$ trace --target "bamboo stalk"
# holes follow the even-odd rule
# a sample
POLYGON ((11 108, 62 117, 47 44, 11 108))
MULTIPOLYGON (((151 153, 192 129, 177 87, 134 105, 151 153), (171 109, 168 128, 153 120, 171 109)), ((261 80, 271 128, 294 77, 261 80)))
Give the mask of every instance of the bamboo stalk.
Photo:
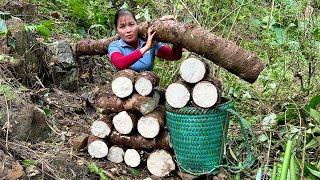
POLYGON ((276 180, 277 174, 277 165, 278 164, 274 163, 271 177, 271 180, 276 180))
POLYGON ((290 164, 290 180, 298 180, 296 172, 297 168, 294 157, 294 155, 291 155, 290 164))
POLYGON ((286 147, 284 159, 282 168, 280 178, 280 180, 286 180, 287 178, 287 174, 290 162, 291 153, 292 147, 292 141, 290 140, 288 140, 286 147))

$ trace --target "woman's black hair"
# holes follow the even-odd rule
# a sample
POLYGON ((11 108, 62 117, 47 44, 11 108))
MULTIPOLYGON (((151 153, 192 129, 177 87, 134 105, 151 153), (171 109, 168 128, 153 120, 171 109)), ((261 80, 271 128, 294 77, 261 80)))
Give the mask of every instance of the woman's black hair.
POLYGON ((129 15, 133 17, 136 22, 138 21, 136 19, 132 12, 125 8, 122 9, 120 9, 116 12, 114 20, 114 26, 117 27, 118 21, 118 19, 122 16, 129 15))

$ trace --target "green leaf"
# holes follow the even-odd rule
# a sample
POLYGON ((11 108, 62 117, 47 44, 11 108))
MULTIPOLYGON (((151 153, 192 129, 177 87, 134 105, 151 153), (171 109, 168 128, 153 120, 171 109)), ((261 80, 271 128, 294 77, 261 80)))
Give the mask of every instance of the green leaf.
POLYGON ((40 25, 36 27, 37 33, 42 36, 47 37, 51 36, 51 32, 47 27, 43 25, 40 25))
POLYGON ((43 109, 43 111, 44 111, 46 116, 50 116, 52 114, 52 110, 51 110, 47 108, 43 109))
POLYGON ((262 125, 264 129, 270 129, 274 124, 275 126, 277 115, 273 113, 270 114, 263 118, 262 125))
POLYGON ((318 170, 313 169, 309 166, 307 166, 307 167, 310 172, 310 173, 319 178, 320 178, 320 171, 318 170))
POLYGON ((97 165, 95 164, 97 163, 92 162, 94 163, 90 163, 88 167, 90 173, 98 173, 99 169, 97 165))
POLYGON ((31 166, 35 166, 38 162, 34 160, 30 159, 26 159, 22 161, 22 164, 28 167, 31 166))
POLYGON ((306 148, 306 149, 315 148, 320 146, 320 136, 317 137, 312 139, 307 143, 306 148))
POLYGON ((313 109, 317 109, 317 107, 320 103, 320 95, 317 95, 313 97, 309 102, 309 104, 308 104, 304 107, 305 111, 309 112, 311 108, 313 109))
POLYGON ((320 28, 315 28, 313 32, 313 36, 314 36, 316 40, 320 41, 320 28))
POLYGON ((316 110, 311 108, 310 111, 310 116, 320 124, 320 113, 316 110))
POLYGON ((134 168, 130 168, 128 169, 131 175, 132 174, 134 176, 139 176, 141 174, 140 170, 134 168))

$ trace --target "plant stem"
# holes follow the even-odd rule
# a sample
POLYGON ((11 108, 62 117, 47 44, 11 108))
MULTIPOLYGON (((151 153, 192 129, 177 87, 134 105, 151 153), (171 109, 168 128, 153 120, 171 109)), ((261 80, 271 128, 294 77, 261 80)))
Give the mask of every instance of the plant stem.
POLYGON ((278 164, 274 163, 271 177, 271 180, 276 180, 277 174, 277 165, 278 164))
POLYGON ((294 155, 291 155, 290 164, 290 180, 298 180, 296 174, 296 168, 297 170, 295 160, 294 158, 294 155))
POLYGON ((288 140, 286 147, 284 159, 282 168, 280 178, 280 180, 286 180, 287 178, 287 174, 290 161, 291 153, 292 145, 292 141, 290 140, 288 140))

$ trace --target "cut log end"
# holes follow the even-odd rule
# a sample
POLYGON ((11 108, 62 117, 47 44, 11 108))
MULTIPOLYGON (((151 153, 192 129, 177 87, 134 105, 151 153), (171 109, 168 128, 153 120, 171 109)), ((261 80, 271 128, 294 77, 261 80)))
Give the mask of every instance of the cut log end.
POLYGON ((127 165, 131 167, 135 167, 139 166, 141 159, 139 153, 134 149, 127 149, 127 151, 126 151, 124 156, 124 160, 127 165))
POLYGON ((131 117, 126 111, 123 111, 117 114, 117 115, 113 117, 113 124, 115 128, 119 133, 124 134, 129 134, 132 130, 134 126, 133 121, 131 117))
POLYGON ((94 141, 90 143, 89 142, 88 149, 88 153, 89 153, 91 157, 96 158, 102 158, 106 156, 107 156, 108 152, 108 147, 106 143, 103 141, 98 139, 94 141))
POLYGON ((96 121, 94 121, 91 126, 91 133, 95 136, 99 137, 100 138, 104 138, 109 135, 111 131, 111 127, 106 123, 102 121, 98 120, 96 121))
POLYGON ((208 108, 214 106, 218 99, 218 91, 216 87, 212 83, 203 81, 204 82, 201 82, 197 83, 193 89, 192 93, 192 97, 195 104, 203 108, 208 108))
POLYGON ((123 161, 124 155, 124 150, 121 148, 117 146, 112 146, 109 150, 107 157, 108 160, 115 163, 121 163, 123 161))
POLYGON ((159 177, 163 177, 167 175, 172 171, 175 170, 175 164, 172 158, 172 157, 167 151, 163 150, 159 150, 150 154, 150 155, 147 160, 147 167, 150 172, 154 175, 159 177))
POLYGON ((139 119, 137 126, 138 131, 143 137, 148 138, 152 138, 156 137, 159 133, 160 129, 160 126, 158 120, 153 117, 143 117, 139 119))
POLYGON ((191 83, 196 83, 203 79, 205 75, 206 71, 206 68, 204 63, 200 60, 196 58, 189 58, 187 59, 181 63, 180 70, 180 75, 186 82, 191 83))
POLYGON ((185 106, 188 102, 190 98, 190 94, 188 89, 183 85, 179 83, 171 83, 166 90, 165 96, 166 98, 167 103, 171 106, 175 108, 181 108, 185 106))
POLYGON ((112 82, 112 90, 115 95, 120 98, 124 98, 130 96, 133 91, 133 81, 126 77, 116 77, 112 82))
POLYGON ((149 95, 152 92, 153 88, 152 82, 149 79, 142 77, 138 79, 135 83, 135 89, 140 95, 145 96, 149 95))

